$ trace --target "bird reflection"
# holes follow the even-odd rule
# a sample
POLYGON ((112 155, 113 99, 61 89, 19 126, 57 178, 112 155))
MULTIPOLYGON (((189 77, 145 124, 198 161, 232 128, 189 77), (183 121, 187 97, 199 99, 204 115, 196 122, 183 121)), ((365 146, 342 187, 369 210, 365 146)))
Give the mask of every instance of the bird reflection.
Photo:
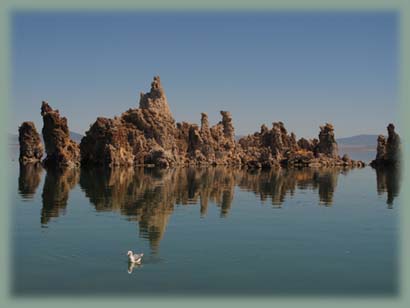
POLYGON ((139 269, 142 268, 143 265, 141 264, 134 263, 128 262, 128 271, 127 269, 128 274, 132 274, 135 269, 139 269))
POLYGON ((378 194, 381 195, 387 192, 387 198, 386 202, 389 208, 393 208, 393 201, 399 194, 401 179, 401 170, 399 166, 385 166, 376 168, 377 190, 378 194))

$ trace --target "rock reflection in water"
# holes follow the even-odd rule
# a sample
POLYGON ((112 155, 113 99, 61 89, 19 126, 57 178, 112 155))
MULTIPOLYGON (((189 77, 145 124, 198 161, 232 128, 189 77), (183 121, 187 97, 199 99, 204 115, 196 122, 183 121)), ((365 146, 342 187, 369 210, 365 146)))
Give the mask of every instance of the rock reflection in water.
POLYGON ((58 217, 63 213, 64 215, 67 204, 70 190, 74 188, 77 184, 79 180, 79 170, 75 168, 71 168, 63 171, 53 170, 47 170, 47 172, 44 184, 42 195, 42 200, 43 206, 41 212, 41 224, 45 225, 49 222, 51 218, 58 217))
POLYGON ((90 201, 95 207, 97 211, 112 210, 117 211, 126 216, 132 221, 138 221, 140 235, 150 241, 151 249, 155 253, 164 234, 169 218, 173 211, 176 204, 186 205, 200 203, 200 216, 206 215, 208 203, 210 200, 221 207, 221 216, 227 215, 231 206, 235 182, 233 171, 227 172, 227 169, 219 168, 206 168, 200 169, 182 168, 169 170, 149 169, 134 169, 82 169, 80 184, 90 201))
MULTIPOLYGON (((67 205, 70 190, 79 182, 82 189, 96 211, 117 211, 131 221, 138 222, 139 234, 142 238, 148 239, 153 253, 157 252, 175 205, 188 206, 192 204, 199 204, 199 215, 204 218, 207 214, 209 202, 220 208, 220 216, 225 217, 229 215, 234 197, 235 185, 243 190, 254 193, 263 201, 269 200, 276 207, 281 207, 287 197, 292 196, 296 190, 317 190, 320 205, 331 206, 339 175, 349 171, 335 168, 315 169, 278 169, 250 171, 232 168, 220 167, 211 168, 181 168, 166 170, 137 168, 101 169, 97 168, 89 169, 79 169, 68 169, 62 172, 51 170, 47 171, 42 194, 43 206, 41 212, 41 224, 46 225, 52 217, 57 217, 64 212, 67 205)), ((394 199, 399 193, 400 174, 398 169, 385 168, 377 170, 377 190, 379 194, 387 192, 387 202, 391 208, 394 199)), ((19 187, 20 194, 25 198, 33 195, 40 181, 42 168, 27 165, 20 168, 19 187)))
POLYGON ((19 194, 25 199, 32 199, 40 183, 43 170, 41 164, 37 163, 30 163, 26 164, 20 163, 19 175, 18 184, 19 194))
POLYGON ((393 208, 393 201, 399 194, 401 178, 401 171, 399 166, 387 166, 383 167, 376 167, 377 189, 377 194, 381 195, 387 192, 387 199, 386 203, 388 204, 388 208, 393 208))
POLYGON ((287 195, 293 196, 296 189, 308 190, 314 190, 318 189, 320 204, 327 206, 331 206, 333 201, 333 196, 337 183, 337 179, 342 169, 333 168, 325 169, 317 169, 308 168, 304 169, 279 169, 267 171, 243 172, 241 174, 238 185, 241 189, 253 192, 259 195, 261 201, 266 201, 269 197, 273 206, 277 207, 281 207, 287 195))
POLYGON ((320 203, 326 206, 331 206, 333 202, 333 198, 336 186, 337 186, 338 175, 340 174, 340 170, 332 169, 328 169, 321 172, 315 172, 314 175, 315 179, 312 181, 317 184, 320 203))

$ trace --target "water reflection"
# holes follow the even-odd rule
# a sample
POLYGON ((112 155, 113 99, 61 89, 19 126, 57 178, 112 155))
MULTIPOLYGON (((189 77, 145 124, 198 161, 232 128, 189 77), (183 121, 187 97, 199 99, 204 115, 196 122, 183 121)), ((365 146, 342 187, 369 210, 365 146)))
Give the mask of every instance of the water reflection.
POLYGON ((287 196, 294 196, 296 189, 307 190, 318 190, 320 204, 331 206, 333 199, 333 194, 336 188, 338 175, 342 172, 347 172, 342 169, 333 168, 325 169, 315 169, 307 168, 305 169, 279 169, 267 171, 243 172, 239 178, 238 186, 244 190, 252 192, 259 195, 261 201, 265 201, 270 198, 273 207, 281 207, 287 196))
POLYGON ((33 198, 36 191, 40 183, 43 170, 42 166, 38 163, 32 164, 24 164, 20 163, 18 186, 19 194, 25 199, 29 199, 33 198))
POLYGON ((138 270, 138 269, 142 268, 142 264, 128 263, 128 267, 127 270, 128 274, 132 274, 134 270, 138 270))
MULTIPOLYGON (((286 199, 294 195, 297 190, 317 191, 319 205, 332 206, 339 174, 346 174, 348 170, 334 168, 324 169, 280 169, 265 171, 249 171, 233 168, 216 167, 212 168, 184 168, 165 170, 136 168, 124 169, 68 169, 62 172, 49 170, 46 175, 42 195, 41 225, 46 226, 51 218, 59 216, 65 212, 70 192, 78 183, 96 211, 116 211, 131 221, 137 222, 139 235, 149 241, 153 254, 157 252, 170 218, 175 206, 188 206, 199 204, 199 216, 206 217, 210 203, 217 205, 221 217, 227 217, 230 213, 234 197, 235 187, 255 194, 263 201, 270 201, 273 207, 282 207, 286 199)), ((387 202, 390 208, 399 192, 400 174, 399 169, 385 168, 376 170, 377 180, 377 190, 379 194, 387 192, 387 202)), ((40 166, 26 165, 20 167, 19 192, 24 198, 32 198, 40 182, 42 170, 40 166)))
POLYGON ((58 217, 63 213, 64 215, 67 204, 70 190, 73 189, 79 180, 79 169, 68 169, 63 171, 53 170, 49 170, 47 171, 42 194, 42 204, 43 206, 41 212, 41 224, 45 225, 49 222, 51 218, 58 217))
POLYGON ((381 195, 387 192, 387 199, 386 203, 388 204, 388 208, 393 208, 393 201, 399 194, 401 179, 401 169, 397 166, 388 166, 376 168, 377 188, 377 194, 381 195))
POLYGON ((164 234, 169 218, 173 211, 176 204, 187 205, 200 203, 200 212, 202 216, 206 215, 209 200, 221 207, 221 216, 227 215, 231 206, 235 184, 234 173, 222 168, 196 169, 184 168, 169 170, 147 169, 139 169, 83 169, 81 173, 80 185, 97 211, 117 211, 126 216, 129 220, 138 222, 140 236, 149 240, 151 248, 154 253, 158 250, 159 244, 164 234))

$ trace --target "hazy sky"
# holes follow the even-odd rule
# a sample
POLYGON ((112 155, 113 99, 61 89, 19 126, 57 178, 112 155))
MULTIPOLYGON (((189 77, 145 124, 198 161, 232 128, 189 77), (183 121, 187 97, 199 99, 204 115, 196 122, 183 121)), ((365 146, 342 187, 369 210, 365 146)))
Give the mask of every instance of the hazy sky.
POLYGON ((364 133, 384 133, 388 122, 398 122, 398 15, 394 13, 309 13, 305 12, 203 13, 142 12, 134 13, 57 13, 15 12, 12 23, 12 117, 9 130, 15 133, 20 123, 26 120, 34 121, 39 131, 42 127, 40 112, 41 101, 46 100, 63 115, 67 117, 70 130, 83 134, 98 116, 112 117, 138 105, 139 91, 148 92, 153 75, 160 75, 172 111, 177 121, 200 122, 200 112, 207 112, 212 125, 220 120, 219 110, 229 110, 232 114, 237 134, 254 133, 264 123, 270 126, 273 121, 283 121, 288 131, 294 131, 297 136, 316 137, 321 123, 330 122, 334 124, 337 138, 364 133))

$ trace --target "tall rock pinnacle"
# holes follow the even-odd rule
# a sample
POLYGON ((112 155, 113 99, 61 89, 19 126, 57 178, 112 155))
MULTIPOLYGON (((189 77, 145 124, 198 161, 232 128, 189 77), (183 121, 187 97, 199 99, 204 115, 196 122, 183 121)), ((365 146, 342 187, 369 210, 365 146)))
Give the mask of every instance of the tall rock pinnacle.
POLYGON ((72 167, 80 164, 80 152, 78 144, 70 139, 69 131, 66 117, 61 117, 58 110, 53 110, 46 101, 42 101, 41 114, 43 118, 43 123, 44 125, 42 131, 47 156, 43 162, 46 167, 56 167, 61 168, 68 167, 72 167))
POLYGON ((151 88, 150 92, 144 94, 142 91, 140 94, 140 98, 139 107, 142 109, 147 109, 154 110, 161 114, 172 118, 172 114, 169 107, 165 93, 164 89, 162 87, 161 82, 159 76, 155 76, 151 84, 151 88))
POLYGON ((378 143, 377 148, 377 154, 375 160, 372 161, 371 164, 373 167, 385 166, 396 166, 400 163, 401 151, 401 143, 399 135, 395 131, 395 125, 390 123, 387 127, 388 135, 387 142, 383 135, 379 135, 377 142, 378 143))

